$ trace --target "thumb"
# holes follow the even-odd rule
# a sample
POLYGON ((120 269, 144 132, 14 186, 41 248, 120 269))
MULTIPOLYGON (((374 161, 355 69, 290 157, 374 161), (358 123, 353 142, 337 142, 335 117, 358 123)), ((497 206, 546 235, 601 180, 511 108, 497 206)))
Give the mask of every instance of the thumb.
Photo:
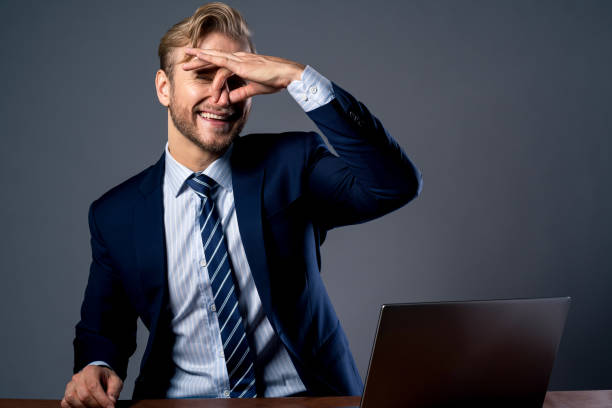
POLYGON ((107 382, 107 389, 106 393, 115 404, 118 399, 123 386, 123 382, 115 373, 111 371, 108 375, 107 382))

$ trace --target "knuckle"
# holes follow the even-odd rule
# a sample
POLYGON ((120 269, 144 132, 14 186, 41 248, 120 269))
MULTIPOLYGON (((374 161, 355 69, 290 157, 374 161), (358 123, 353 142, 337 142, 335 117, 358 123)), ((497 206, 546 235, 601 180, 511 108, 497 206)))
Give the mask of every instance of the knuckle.
POLYGON ((89 391, 84 387, 78 387, 76 390, 74 397, 75 397, 75 400, 84 401, 89 397, 89 391))
POLYGON ((87 406, 94 406, 95 404, 95 400, 92 395, 88 393, 84 393, 84 394, 79 396, 79 401, 87 406))
POLYGON ((91 392, 97 389, 97 384, 95 381, 89 380, 85 382, 85 386, 87 390, 91 392))
POLYGON ((67 405, 69 405, 68 402, 70 401, 74 401, 76 398, 76 396, 74 392, 72 391, 66 393, 65 398, 64 398, 67 403, 67 405))

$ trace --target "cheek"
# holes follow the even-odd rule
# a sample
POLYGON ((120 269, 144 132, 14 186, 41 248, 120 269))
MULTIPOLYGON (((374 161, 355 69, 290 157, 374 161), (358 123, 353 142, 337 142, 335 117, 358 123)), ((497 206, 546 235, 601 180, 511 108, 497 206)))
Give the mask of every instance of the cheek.
POLYGON ((190 104, 197 100, 201 94, 201 90, 194 86, 190 86, 190 87, 185 88, 183 95, 183 103, 188 104, 190 104))
POLYGON ((192 83, 193 84, 188 84, 176 90, 175 98, 180 104, 185 105, 190 105, 198 103, 202 99, 207 95, 209 89, 209 85, 192 83))

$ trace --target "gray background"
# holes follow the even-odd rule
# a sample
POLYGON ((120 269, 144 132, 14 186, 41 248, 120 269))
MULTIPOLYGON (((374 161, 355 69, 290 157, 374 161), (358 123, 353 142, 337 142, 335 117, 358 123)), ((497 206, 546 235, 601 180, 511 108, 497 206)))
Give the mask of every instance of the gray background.
MULTIPOLYGON (((259 52, 308 63, 358 97, 379 117, 424 173, 423 196, 381 220, 331 231, 323 248, 323 276, 348 336, 361 373, 365 376, 380 303, 571 295, 573 303, 551 381, 552 389, 612 388, 611 221, 612 40, 612 1, 436 1, 382 2, 348 1, 237 1, 231 3, 244 13, 254 32, 259 52)), ((2 147, 1 156, 0 313, 0 397, 60 398, 71 373, 73 335, 86 282, 90 257, 87 211, 89 203, 111 187, 159 159, 166 139, 166 114, 157 101, 153 84, 158 40, 172 24, 193 12, 200 2, 134 1, 59 1, 53 2, 4 0, 0 2, 2 147)), ((286 92, 257 98, 246 132, 307 130, 315 128, 286 92)), ((122 397, 130 396, 147 332, 143 328, 122 397)))

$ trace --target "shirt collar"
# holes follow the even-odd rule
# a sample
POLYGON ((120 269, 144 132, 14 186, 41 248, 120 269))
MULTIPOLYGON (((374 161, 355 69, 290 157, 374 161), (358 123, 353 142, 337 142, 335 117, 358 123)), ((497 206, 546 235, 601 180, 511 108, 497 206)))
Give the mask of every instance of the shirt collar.
MULTIPOLYGON (((177 196, 188 187, 185 182, 194 172, 189 169, 177 161, 170 153, 168 147, 168 143, 166 143, 165 150, 165 178, 172 193, 177 196)), ((233 149, 233 143, 226 152, 212 163, 203 171, 194 173, 197 175, 204 174, 213 179, 221 187, 227 190, 232 191, 232 186, 230 162, 231 153, 233 149)))

